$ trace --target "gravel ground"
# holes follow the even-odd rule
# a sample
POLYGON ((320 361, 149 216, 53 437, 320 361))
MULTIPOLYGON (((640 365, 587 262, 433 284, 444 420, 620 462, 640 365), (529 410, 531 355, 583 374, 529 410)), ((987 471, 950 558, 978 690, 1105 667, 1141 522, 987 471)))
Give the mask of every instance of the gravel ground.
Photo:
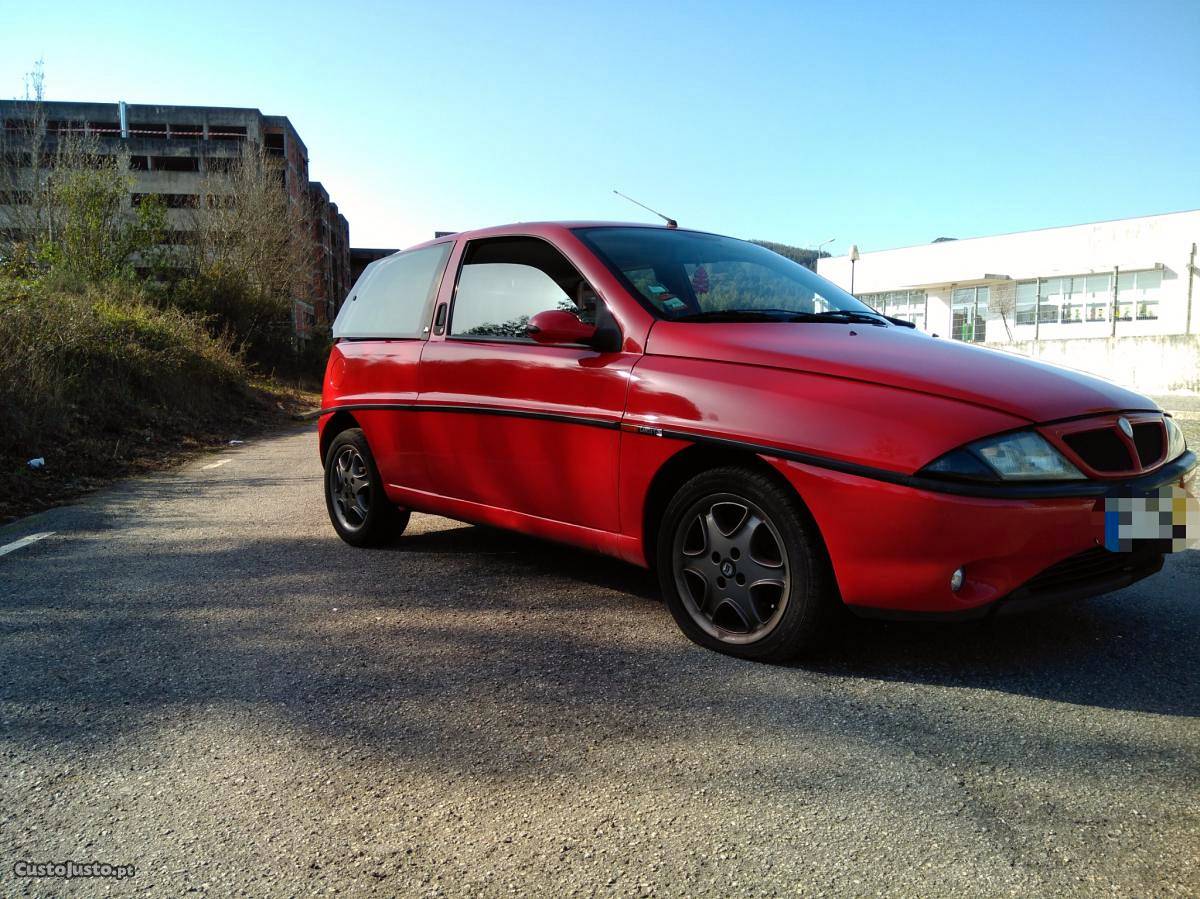
POLYGON ((826 654, 798 667, 769 667, 729 659, 690 645, 676 629, 646 573, 610 560, 430 516, 415 516, 409 534, 385 550, 357 551, 337 541, 324 515, 313 433, 306 431, 239 447, 0 529, 0 545, 37 530, 56 534, 0 559, 0 888, 4 895, 124 894, 640 895, 1196 896, 1200 891, 1200 551, 1172 556, 1163 572, 1120 594, 1033 617, 962 626, 855 623, 826 654), (123 882, 16 879, 13 863, 66 859, 135 864, 137 875, 123 882))

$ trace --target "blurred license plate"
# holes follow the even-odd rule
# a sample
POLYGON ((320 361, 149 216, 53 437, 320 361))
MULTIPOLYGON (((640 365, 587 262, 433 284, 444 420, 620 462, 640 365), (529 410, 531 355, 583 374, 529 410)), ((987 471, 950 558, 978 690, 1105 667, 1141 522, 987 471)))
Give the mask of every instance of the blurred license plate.
POLYGON ((1200 548, 1200 504, 1194 491, 1196 481, 1190 479, 1185 487, 1175 483, 1142 493, 1110 496, 1105 499, 1105 547, 1112 552, 1127 552, 1140 548, 1152 546, 1162 552, 1177 552, 1191 548, 1200 548))

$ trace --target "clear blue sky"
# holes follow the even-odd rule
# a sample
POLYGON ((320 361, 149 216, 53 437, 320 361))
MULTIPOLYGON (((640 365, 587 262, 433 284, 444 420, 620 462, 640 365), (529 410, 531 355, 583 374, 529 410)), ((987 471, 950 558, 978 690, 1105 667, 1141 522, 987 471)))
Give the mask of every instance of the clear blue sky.
POLYGON ((43 5, 0 0, 0 96, 19 96, 24 72, 41 56, 48 99, 247 106, 289 116, 309 147, 312 175, 324 182, 349 219, 354 245, 401 246, 428 238, 433 231, 548 218, 646 219, 645 214, 610 194, 615 186, 693 227, 808 246, 832 237, 836 253, 856 241, 864 251, 926 242, 941 235, 962 237, 1200 207, 1200 6, 1199 2, 891 3, 575 3, 422 2, 418 4, 203 2, 141 4, 57 2, 43 5))

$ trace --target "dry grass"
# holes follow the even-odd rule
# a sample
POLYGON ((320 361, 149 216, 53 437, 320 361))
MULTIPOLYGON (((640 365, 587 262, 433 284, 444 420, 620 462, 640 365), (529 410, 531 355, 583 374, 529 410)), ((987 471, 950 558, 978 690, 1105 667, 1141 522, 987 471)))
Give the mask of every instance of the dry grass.
POLYGON ((179 311, 151 306, 138 286, 119 283, 74 292, 18 280, 0 279, 0 520, 38 508, 126 474, 169 464, 184 453, 285 422, 298 407, 312 404, 313 397, 260 380, 251 383, 249 372, 225 341, 210 335, 199 320, 179 311), (44 456, 45 470, 29 470, 27 460, 44 456))

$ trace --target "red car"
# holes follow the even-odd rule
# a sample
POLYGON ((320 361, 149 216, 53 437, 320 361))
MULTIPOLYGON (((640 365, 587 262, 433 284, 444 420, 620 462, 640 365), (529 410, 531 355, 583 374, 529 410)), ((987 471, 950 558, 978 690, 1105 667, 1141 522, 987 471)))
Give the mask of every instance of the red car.
POLYGON ((1119 589, 1160 569, 1165 545, 1141 541, 1128 553, 1106 550, 1106 497, 1193 489, 1196 461, 1177 425, 1148 398, 1083 374, 921 333, 906 322, 884 317, 806 268, 750 242, 670 227, 589 223, 541 223, 490 228, 438 239, 373 263, 358 280, 337 319, 324 385, 320 437, 328 511, 339 536, 354 546, 376 545, 403 530, 411 509, 506 528, 575 545, 657 569, 669 607, 687 636, 718 651, 776 661, 811 646, 839 603, 862 615, 960 617, 1119 589))

